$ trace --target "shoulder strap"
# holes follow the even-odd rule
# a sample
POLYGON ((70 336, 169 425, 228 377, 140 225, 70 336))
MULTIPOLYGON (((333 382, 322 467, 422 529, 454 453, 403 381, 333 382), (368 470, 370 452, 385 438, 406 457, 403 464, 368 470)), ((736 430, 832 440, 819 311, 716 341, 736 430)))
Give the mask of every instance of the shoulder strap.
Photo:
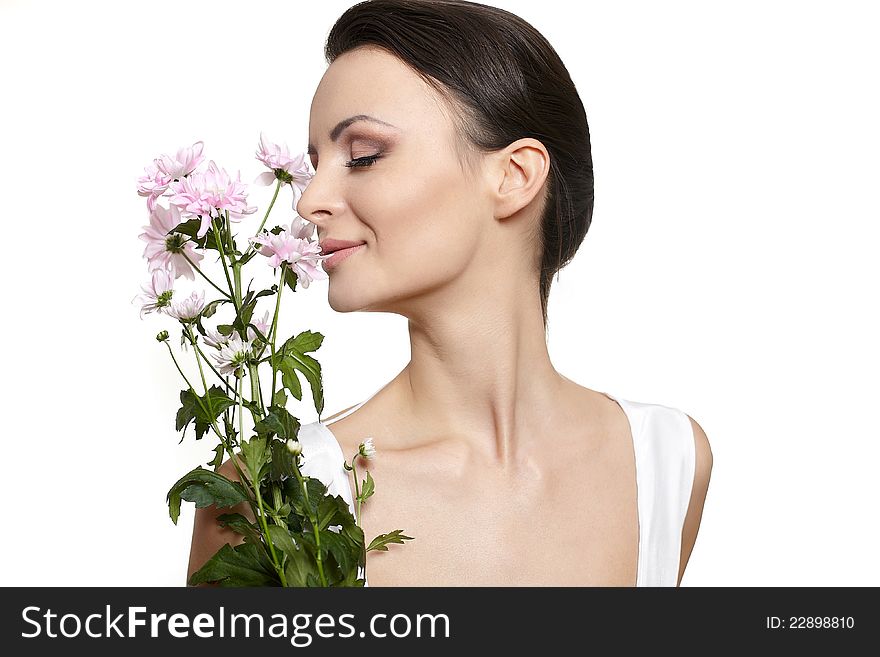
POLYGON ((686 414, 678 409, 658 404, 651 404, 624 400, 625 408, 630 412, 636 461, 640 534, 638 577, 637 586, 677 586, 680 564, 681 536, 693 484, 695 468, 695 446, 692 426, 686 414))
POLYGON ((357 410, 377 394, 389 384, 385 384, 380 388, 372 393, 365 399, 361 402, 350 408, 331 420, 322 423, 326 426, 333 423, 346 417, 357 410))

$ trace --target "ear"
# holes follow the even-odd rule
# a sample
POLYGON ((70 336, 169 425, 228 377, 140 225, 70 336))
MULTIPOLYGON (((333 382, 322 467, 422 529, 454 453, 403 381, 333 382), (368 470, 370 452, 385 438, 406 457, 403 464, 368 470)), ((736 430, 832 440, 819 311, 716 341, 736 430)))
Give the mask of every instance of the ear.
POLYGON ((532 138, 522 138, 495 154, 494 182, 492 192, 495 197, 495 218, 506 218, 516 213, 534 201, 540 203, 542 189, 549 173, 550 159, 548 151, 540 141, 532 138))

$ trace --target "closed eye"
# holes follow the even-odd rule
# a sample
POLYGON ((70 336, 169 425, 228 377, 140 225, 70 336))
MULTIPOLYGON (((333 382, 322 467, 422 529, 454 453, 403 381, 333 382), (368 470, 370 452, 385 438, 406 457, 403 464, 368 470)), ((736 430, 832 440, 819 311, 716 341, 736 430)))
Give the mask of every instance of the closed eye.
POLYGON ((376 160, 383 156, 379 153, 374 155, 357 158, 351 160, 344 165, 347 167, 361 167, 372 166, 376 160))

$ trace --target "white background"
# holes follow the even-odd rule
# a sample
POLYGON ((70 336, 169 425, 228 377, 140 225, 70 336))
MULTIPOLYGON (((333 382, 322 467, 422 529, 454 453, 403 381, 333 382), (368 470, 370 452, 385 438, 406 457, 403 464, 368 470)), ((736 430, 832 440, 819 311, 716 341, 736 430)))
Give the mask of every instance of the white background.
MULTIPOLYGON (((557 369, 582 385, 633 400, 675 406, 695 417, 710 437, 715 463, 703 521, 682 585, 880 585, 877 561, 878 365, 878 224, 880 23, 870 2, 491 2, 523 17, 549 38, 570 71, 587 109, 595 168, 596 198, 594 222, 576 259, 554 283, 549 304, 551 357, 557 369)), ((173 324, 153 314, 142 321, 131 301, 147 278, 139 234, 149 215, 134 183, 153 158, 204 139, 206 156, 249 183, 263 170, 254 155, 260 131, 294 149, 306 148, 310 99, 324 71, 323 40, 349 2, 104 2, 0 2, 2 232, 4 419, 2 585, 184 585, 194 509, 185 501, 177 527, 170 521, 164 496, 179 476, 208 459, 213 442, 180 439, 173 426, 181 382, 156 332, 173 324)), ((409 360, 406 322, 399 315, 334 313, 326 304, 326 281, 288 297, 282 309, 282 336, 310 328, 327 336, 316 356, 323 365, 327 416, 360 401, 389 381, 409 360)), ((251 186, 256 227, 272 188, 251 186)), ((271 217, 289 221, 292 195, 285 189, 271 217)), ((305 423, 317 419, 307 397, 291 410, 305 423)))

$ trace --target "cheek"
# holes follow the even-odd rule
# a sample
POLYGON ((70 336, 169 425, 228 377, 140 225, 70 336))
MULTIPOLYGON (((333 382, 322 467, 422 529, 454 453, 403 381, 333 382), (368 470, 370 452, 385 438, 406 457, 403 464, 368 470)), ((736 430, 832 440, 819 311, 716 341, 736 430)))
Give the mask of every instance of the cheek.
POLYGON ((355 210, 358 217, 373 231, 374 249, 377 256, 406 264, 409 269, 417 268, 420 259, 448 259, 451 266, 457 260, 467 256, 467 245, 474 242, 479 223, 475 205, 475 192, 467 183, 456 162, 439 166, 435 163, 414 164, 378 174, 361 196, 361 202, 355 210))

